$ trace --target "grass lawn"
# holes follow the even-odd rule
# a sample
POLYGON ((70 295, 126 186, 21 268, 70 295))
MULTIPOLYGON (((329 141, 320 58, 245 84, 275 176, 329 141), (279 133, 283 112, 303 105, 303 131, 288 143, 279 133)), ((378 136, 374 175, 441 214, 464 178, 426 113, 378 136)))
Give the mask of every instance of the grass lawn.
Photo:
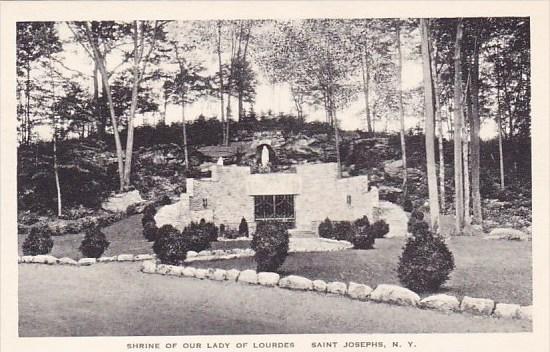
POLYGON ((344 297, 313 292, 300 292, 282 289, 187 278, 144 274, 139 272, 140 263, 107 263, 84 267, 55 266, 26 264, 19 266, 19 333, 20 337, 43 336, 163 336, 242 334, 368 333, 428 333, 509 332, 532 331, 531 323, 527 321, 472 316, 467 314, 447 313, 377 303, 356 301, 344 297))
MULTIPOLYGON (((109 247, 104 254, 104 256, 112 256, 120 254, 152 254, 152 243, 145 240, 142 233, 141 214, 137 214, 124 219, 102 229, 110 243, 109 247)), ((68 235, 53 236, 54 245, 50 254, 59 258, 64 257, 69 257, 75 259, 83 257, 78 248, 85 234, 66 234, 68 235)), ((244 240, 242 241, 212 242, 212 249, 249 248, 251 242, 244 240)), ((18 249, 19 255, 23 255, 22 250, 22 244, 27 235, 19 235, 18 240, 18 249)))
MULTIPOLYGON (((491 298, 498 302, 528 305, 532 304, 532 285, 531 242, 483 240, 477 237, 455 237, 450 240, 449 246, 454 255, 456 268, 452 273, 450 279, 439 292, 446 293, 460 297, 466 295, 474 297, 491 298)), ((373 286, 383 283, 399 284, 396 270, 404 239, 377 239, 374 250, 348 250, 336 252, 290 253, 280 270, 283 275, 299 275, 313 279, 322 279, 328 281, 352 281, 373 286)), ((242 270, 255 268, 254 258, 240 258, 230 260, 193 262, 193 266, 205 268, 209 267, 226 269, 235 268, 242 270)))

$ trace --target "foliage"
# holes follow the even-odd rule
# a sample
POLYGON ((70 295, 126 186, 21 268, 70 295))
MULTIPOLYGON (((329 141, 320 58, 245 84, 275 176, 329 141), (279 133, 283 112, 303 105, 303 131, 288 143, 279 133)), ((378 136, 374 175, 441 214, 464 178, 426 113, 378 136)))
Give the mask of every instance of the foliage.
POLYGON ((450 274, 454 268, 454 258, 443 239, 429 230, 429 225, 423 221, 419 221, 413 228, 413 236, 408 239, 401 254, 397 271, 400 282, 408 288, 417 292, 434 292, 448 279, 450 274))
POLYGON ((339 221, 334 223, 333 236, 334 239, 339 240, 343 240, 351 242, 355 236, 356 230, 351 222, 347 221, 339 221))
POLYGON ((370 223, 367 216, 365 214, 364 216, 354 221, 353 225, 358 228, 360 229, 365 228, 369 228, 370 224, 370 223))
MULTIPOLYGON (((142 213, 143 213, 143 218, 150 218, 155 216, 157 211, 155 205, 153 204, 147 204, 149 205, 145 206, 142 213)), ((142 222, 143 224, 143 219, 142 222)))
POLYGON ((264 271, 275 272, 284 262, 287 256, 289 248, 289 235, 285 224, 274 222, 265 222, 259 225, 253 237, 251 244, 252 249, 255 251, 255 260, 257 264, 257 271, 260 272, 264 271))
POLYGON ((50 230, 46 227, 33 227, 23 243, 22 248, 24 255, 35 255, 46 254, 50 252, 54 244, 52 239, 50 230))
POLYGON ((407 212, 411 212, 413 209, 413 204, 410 198, 406 197, 403 201, 402 207, 403 205, 403 210, 407 212))
POLYGON ((185 233, 181 233, 171 225, 164 225, 159 229, 157 237, 153 245, 153 250, 163 264, 176 265, 182 264, 186 258, 187 252, 189 250, 189 242, 185 233))
POLYGON ((324 221, 319 224, 318 231, 320 237, 327 238, 332 238, 333 236, 333 230, 334 232, 332 221, 327 217, 324 221))
POLYGON ((389 224, 388 224, 383 220, 378 220, 371 225, 369 229, 369 232, 373 234, 374 238, 383 238, 388 232, 389 234, 389 224))
POLYGON ((109 246, 110 242, 106 238, 105 234, 97 227, 93 227, 88 229, 86 233, 85 238, 83 239, 79 248, 80 252, 86 257, 91 258, 99 258, 109 246))
POLYGON ((239 225, 239 235, 242 237, 248 237, 249 235, 248 223, 247 222, 245 218, 243 217, 239 225))
MULTIPOLYGON (((209 249, 211 245, 214 230, 215 226, 213 223, 200 223, 192 222, 182 230, 182 234, 186 241, 189 250, 193 251, 198 252, 209 249)), ((216 237, 217 235, 217 228, 216 230, 216 237)))
POLYGON ((126 211, 126 215, 129 216, 137 214, 137 208, 136 204, 131 204, 127 206, 126 211))
POLYGON ((376 238, 375 234, 372 230, 372 227, 366 226, 356 226, 355 231, 352 237, 351 236, 351 241, 355 249, 372 249, 376 238))
POLYGON ((424 219, 424 214, 421 210, 416 209, 414 210, 413 210, 409 218, 407 226, 407 231, 410 233, 414 233, 414 229, 417 223, 422 223, 424 219))

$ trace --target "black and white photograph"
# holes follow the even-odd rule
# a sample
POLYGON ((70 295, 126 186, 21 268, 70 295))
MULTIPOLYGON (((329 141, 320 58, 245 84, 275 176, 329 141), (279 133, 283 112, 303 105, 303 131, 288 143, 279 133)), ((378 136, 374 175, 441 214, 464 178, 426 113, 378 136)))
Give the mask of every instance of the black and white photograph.
MULTIPOLYGON (((16 295, 13 332, 40 347, 39 338, 130 337, 112 351, 357 350, 423 351, 415 335, 502 333, 505 338, 533 336, 536 311, 546 314, 537 329, 547 324, 547 280, 538 273, 533 259, 539 235, 548 243, 548 227, 537 225, 533 215, 536 194, 547 204, 548 182, 548 150, 537 148, 533 135, 548 140, 548 111, 534 115, 534 17, 521 11, 507 15, 485 15, 405 16, 400 13, 371 16, 351 9, 381 4, 359 1, 346 4, 347 11, 338 16, 338 2, 322 2, 336 11, 329 16, 263 11, 249 17, 244 4, 226 16, 202 13, 196 18, 158 15, 96 18, 80 13, 58 20, 16 19, 10 24, 13 35, 11 69, 12 110, 2 110, 2 123, 10 119, 11 154, 9 167, 3 159, 3 189, 13 189, 2 196, 2 205, 12 207, 13 231, 1 231, 15 245, 1 249, 17 261, 10 284, 16 295), (292 338, 309 335, 305 344, 292 338), (328 334, 351 334, 337 340, 328 334), (149 341, 143 337, 172 337, 149 341)), ((548 57, 541 77, 548 90, 548 57)), ((224 6, 222 2, 204 2, 203 8, 224 6)), ((535 342, 525 350, 543 351, 535 342)), ((181 10, 187 2, 173 2, 181 10)))

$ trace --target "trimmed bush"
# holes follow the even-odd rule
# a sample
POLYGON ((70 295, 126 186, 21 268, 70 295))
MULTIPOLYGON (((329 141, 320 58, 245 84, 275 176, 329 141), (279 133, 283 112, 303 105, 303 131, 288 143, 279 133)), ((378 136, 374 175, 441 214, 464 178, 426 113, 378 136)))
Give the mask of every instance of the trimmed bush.
POLYGON ((351 222, 347 221, 338 221, 340 222, 335 222, 333 232, 333 238, 337 240, 343 240, 347 241, 352 242, 353 238, 355 235, 355 229, 351 222))
POLYGON ((182 232, 182 234, 185 239, 189 250, 198 252, 209 249, 211 246, 211 241, 212 233, 209 231, 213 231, 208 227, 206 222, 203 224, 192 222, 187 226, 186 226, 182 232))
POLYGON ((162 206, 171 204, 171 199, 167 194, 163 195, 159 201, 159 205, 161 205, 162 206))
POLYGON ((24 255, 39 255, 48 254, 51 250, 53 246, 53 240, 51 237, 51 231, 45 227, 32 227, 29 234, 24 241, 22 247, 24 255))
POLYGON ((409 212, 413 211, 413 205, 412 201, 408 198, 405 198, 402 203, 403 209, 404 211, 409 212))
POLYGON ((372 249, 375 241, 375 236, 373 232, 371 232, 369 227, 364 226, 355 228, 355 231, 351 241, 355 249, 372 249))
POLYGON ((146 240, 149 241, 155 241, 157 237, 159 229, 158 228, 154 219, 150 218, 149 220, 143 223, 143 234, 146 240))
POLYGON ((374 238, 383 238, 388 232, 389 234, 389 225, 383 220, 378 220, 371 225, 369 229, 369 232, 373 234, 374 238))
POLYGON ((333 230, 333 225, 330 219, 327 217, 324 221, 319 224, 318 231, 320 237, 327 238, 333 238, 333 234, 334 228, 333 230))
POLYGON ((418 223, 424 222, 424 213, 417 209, 412 211, 407 225, 407 231, 412 234, 417 223, 418 223))
POLYGON ((148 204, 143 210, 143 217, 153 217, 155 216, 157 211, 155 205, 153 204, 148 204))
POLYGON ((430 231, 428 224, 422 221, 417 221, 412 227, 412 232, 413 236, 408 239, 399 260, 399 265, 397 271, 400 282, 405 286, 410 289, 417 292, 434 292, 448 279, 450 274, 454 268, 454 258, 452 253, 448 248, 443 239, 438 235, 430 231))
POLYGON ((366 215, 354 221, 353 225, 358 228, 368 228, 370 227, 370 223, 367 216, 366 215))
POLYGON ((239 225, 239 235, 242 237, 248 237, 249 235, 248 223, 247 222, 245 218, 243 217, 239 225))
POLYGON ((170 225, 164 225, 158 230, 158 234, 153 246, 153 250, 159 259, 163 264, 176 265, 182 264, 186 258, 187 252, 189 250, 186 236, 170 225))
POLYGON ((131 204, 127 206, 126 211, 126 215, 129 216, 137 214, 137 208, 136 204, 131 204))
POLYGON ((220 236, 222 236, 223 238, 225 231, 225 226, 222 222, 222 224, 220 224, 219 228, 219 232, 220 236))
POLYGON ((110 243, 106 238, 105 234, 97 227, 93 227, 88 229, 85 235, 85 237, 82 241, 79 250, 83 255, 84 257, 93 258, 99 258, 105 251, 109 247, 110 243))
POLYGON ((261 272, 265 271, 270 272, 275 272, 284 262, 288 254, 289 244, 289 235, 285 224, 274 222, 266 222, 258 226, 251 242, 251 246, 255 253, 254 257, 257 264, 257 271, 261 272))

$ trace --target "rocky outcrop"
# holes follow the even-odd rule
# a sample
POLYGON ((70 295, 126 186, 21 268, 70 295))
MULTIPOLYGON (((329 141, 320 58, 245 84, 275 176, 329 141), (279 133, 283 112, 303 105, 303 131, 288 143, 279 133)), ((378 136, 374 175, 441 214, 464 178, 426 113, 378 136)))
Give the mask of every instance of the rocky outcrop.
POLYGON ((104 202, 102 204, 102 209, 113 212, 126 212, 128 206, 138 204, 144 201, 141 196, 138 190, 128 192, 114 195, 110 197, 104 202))
POLYGON ((512 240, 523 241, 529 239, 529 235, 528 235, 522 231, 516 229, 510 228, 494 228, 489 234, 489 235, 484 237, 484 239, 491 240, 512 240))

